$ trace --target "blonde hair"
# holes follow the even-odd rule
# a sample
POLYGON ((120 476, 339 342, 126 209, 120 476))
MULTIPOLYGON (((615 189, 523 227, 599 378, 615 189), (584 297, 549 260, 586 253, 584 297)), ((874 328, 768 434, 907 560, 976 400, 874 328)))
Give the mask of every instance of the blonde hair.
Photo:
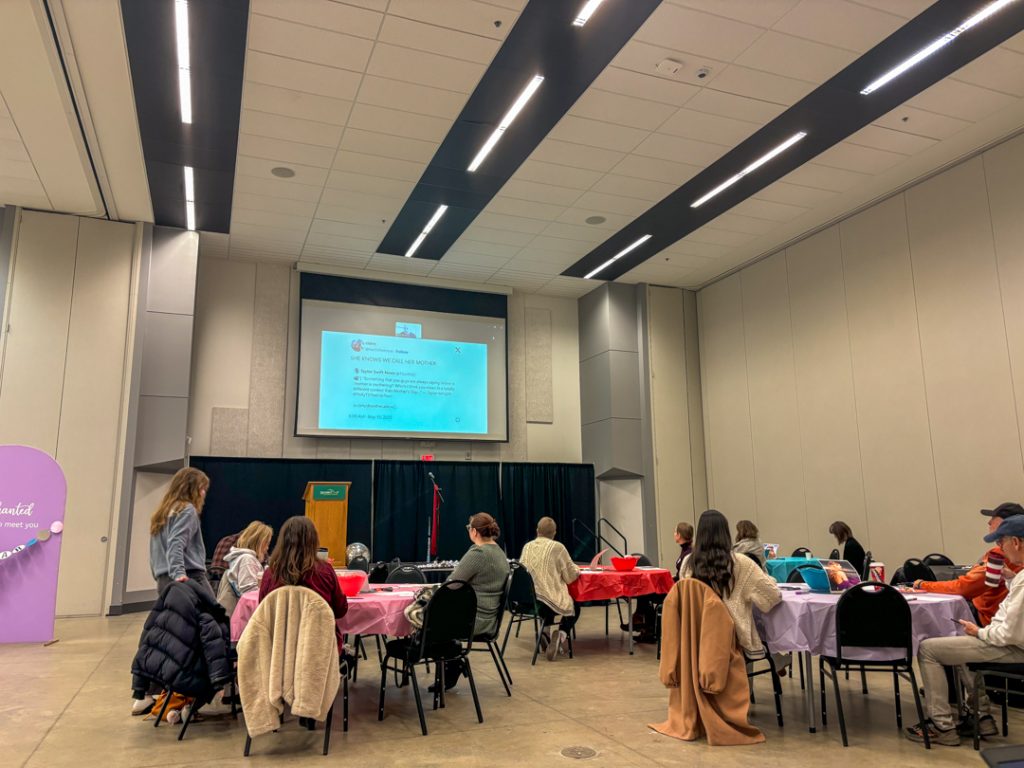
POLYGON ((159 534, 163 530, 171 516, 181 511, 188 505, 194 506, 197 514, 201 514, 204 501, 202 492, 209 487, 210 482, 208 476, 200 470, 190 467, 186 467, 179 470, 173 477, 169 488, 150 520, 150 534, 154 536, 159 534))
POLYGON ((242 531, 236 543, 236 547, 249 549, 258 554, 262 553, 265 554, 273 534, 273 529, 260 521, 253 521, 242 531))

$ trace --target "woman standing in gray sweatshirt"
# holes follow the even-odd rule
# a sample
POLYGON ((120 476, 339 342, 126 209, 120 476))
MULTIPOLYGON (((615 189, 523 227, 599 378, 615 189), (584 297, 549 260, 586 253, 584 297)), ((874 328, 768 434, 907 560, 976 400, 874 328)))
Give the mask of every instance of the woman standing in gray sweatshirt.
POLYGON ((209 485, 209 479, 206 474, 195 468, 187 467, 180 470, 174 475, 169 488, 150 520, 150 548, 151 570, 161 594, 172 581, 194 580, 213 595, 213 590, 208 580, 205 566, 206 553, 201 531, 199 518, 209 485))

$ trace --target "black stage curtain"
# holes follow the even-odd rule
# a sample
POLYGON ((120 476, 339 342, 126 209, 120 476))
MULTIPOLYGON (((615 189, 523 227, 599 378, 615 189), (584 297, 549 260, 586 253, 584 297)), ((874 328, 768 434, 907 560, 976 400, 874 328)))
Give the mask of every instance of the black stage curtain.
POLYGON ((351 481, 348 517, 348 543, 360 542, 370 546, 372 527, 371 497, 372 487, 372 461, 234 458, 220 457, 191 457, 190 465, 207 473, 211 482, 202 516, 202 530, 208 558, 221 537, 240 531, 253 520, 259 520, 273 527, 276 534, 287 517, 304 514, 305 506, 302 495, 308 481, 351 481))
POLYGON ((596 543, 591 532, 596 526, 596 499, 594 466, 588 464, 538 463, 502 463, 502 516, 499 521, 510 557, 518 557, 524 544, 536 536, 536 522, 543 516, 554 518, 558 529, 556 538, 564 544, 574 560, 589 561, 596 552, 596 543))
POLYGON ((427 541, 432 509, 432 486, 427 473, 433 472, 444 498, 439 514, 438 560, 458 559, 471 546, 465 527, 470 516, 478 512, 488 512, 497 518, 500 512, 499 489, 499 465, 495 462, 456 462, 376 461, 375 466, 374 489, 374 538, 373 557, 377 560, 390 560, 397 557, 404 561, 421 561, 427 557, 427 541))

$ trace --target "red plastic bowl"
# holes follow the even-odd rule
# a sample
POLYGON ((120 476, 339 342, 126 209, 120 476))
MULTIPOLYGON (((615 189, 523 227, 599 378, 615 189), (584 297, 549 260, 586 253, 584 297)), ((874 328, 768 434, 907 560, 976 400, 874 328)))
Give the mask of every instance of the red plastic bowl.
POLYGON ((639 561, 638 557, 629 556, 625 557, 616 557, 612 556, 610 560, 615 570, 622 571, 630 571, 634 569, 639 561))
POLYGON ((348 597, 354 597, 360 592, 367 582, 368 576, 366 572, 359 570, 337 570, 336 573, 342 592, 348 597))

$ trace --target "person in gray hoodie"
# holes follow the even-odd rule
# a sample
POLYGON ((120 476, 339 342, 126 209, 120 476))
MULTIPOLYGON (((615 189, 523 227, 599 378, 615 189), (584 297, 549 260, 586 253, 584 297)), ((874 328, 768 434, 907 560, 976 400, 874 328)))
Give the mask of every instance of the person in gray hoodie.
POLYGON ((763 569, 765 563, 764 546, 759 537, 759 530, 753 522, 748 520, 742 520, 737 523, 736 542, 733 547, 733 551, 738 554, 745 554, 754 557, 763 569))

